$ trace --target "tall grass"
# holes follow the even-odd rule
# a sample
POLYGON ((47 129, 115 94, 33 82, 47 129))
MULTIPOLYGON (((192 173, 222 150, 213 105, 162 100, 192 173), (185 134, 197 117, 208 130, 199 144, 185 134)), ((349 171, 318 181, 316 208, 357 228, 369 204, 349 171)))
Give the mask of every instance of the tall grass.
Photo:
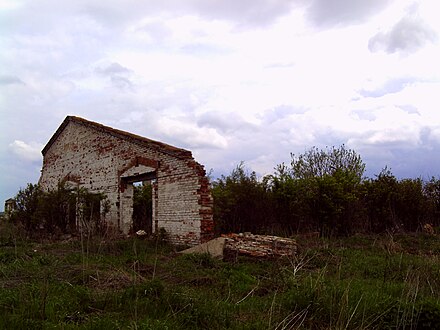
POLYGON ((387 236, 361 236, 338 240, 322 240, 315 238, 299 241, 300 253, 293 258, 274 260, 255 260, 240 258, 233 263, 216 260, 207 255, 178 255, 175 247, 153 240, 110 240, 105 237, 95 238, 85 245, 78 241, 44 243, 26 240, 17 229, 1 224, 0 233, 0 329, 46 328, 65 329, 316 329, 431 329, 440 328, 440 243, 437 238, 419 235, 387 236))

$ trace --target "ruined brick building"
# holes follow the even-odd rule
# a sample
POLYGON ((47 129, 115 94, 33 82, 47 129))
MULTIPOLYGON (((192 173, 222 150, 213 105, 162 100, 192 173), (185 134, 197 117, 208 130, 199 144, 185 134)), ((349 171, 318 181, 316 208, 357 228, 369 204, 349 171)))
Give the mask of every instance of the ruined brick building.
POLYGON ((190 151, 185 150, 73 116, 68 116, 54 134, 42 151, 44 159, 42 171, 39 183, 44 190, 56 189, 59 182, 86 188, 91 192, 105 193, 110 203, 110 210, 106 215, 106 223, 117 228, 125 234, 129 233, 132 224, 133 202, 133 183, 153 179, 152 231, 156 232, 163 227, 172 242, 194 245, 211 239, 213 234, 212 199, 204 167, 195 161, 190 151))

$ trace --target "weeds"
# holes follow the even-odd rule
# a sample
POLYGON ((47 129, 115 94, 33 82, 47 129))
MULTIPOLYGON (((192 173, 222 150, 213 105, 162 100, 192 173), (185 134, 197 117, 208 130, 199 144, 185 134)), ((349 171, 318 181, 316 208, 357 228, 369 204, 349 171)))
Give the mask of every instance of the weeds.
POLYGON ((29 328, 88 329, 278 329, 429 329, 440 328, 440 267, 438 261, 439 242, 431 237, 395 235, 392 239, 394 249, 389 245, 390 237, 361 237, 344 240, 322 240, 317 238, 307 246, 302 247, 302 253, 290 259, 263 261, 240 258, 233 264, 214 259, 207 255, 176 255, 173 247, 156 240, 109 240, 104 237, 75 241, 42 244, 22 237, 17 229, 1 225, 0 233, 0 328, 15 329, 29 328))

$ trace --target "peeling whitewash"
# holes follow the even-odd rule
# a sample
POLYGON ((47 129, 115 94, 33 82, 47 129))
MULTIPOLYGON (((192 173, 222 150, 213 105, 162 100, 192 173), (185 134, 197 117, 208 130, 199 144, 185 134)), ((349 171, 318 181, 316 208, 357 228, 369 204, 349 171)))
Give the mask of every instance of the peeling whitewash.
POLYGON ((110 210, 105 219, 107 224, 116 228, 128 235, 132 225, 133 201, 133 182, 155 179, 153 186, 153 233, 164 227, 172 242, 195 245, 213 238, 212 199, 204 167, 194 160, 190 151, 185 150, 112 128, 74 116, 68 116, 57 130, 43 150, 43 167, 39 183, 44 190, 56 189, 59 182, 75 183, 91 192, 105 193, 110 203, 110 210))

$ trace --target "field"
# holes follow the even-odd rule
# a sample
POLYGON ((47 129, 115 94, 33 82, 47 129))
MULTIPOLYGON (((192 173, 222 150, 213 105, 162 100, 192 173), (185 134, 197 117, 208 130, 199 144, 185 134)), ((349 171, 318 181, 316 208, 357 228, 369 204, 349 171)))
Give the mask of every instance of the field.
POLYGON ((440 329, 440 241, 437 236, 415 235, 354 236, 349 238, 328 240, 316 238, 298 237, 299 253, 295 258, 275 260, 254 260, 241 258, 227 262, 214 259, 207 255, 179 255, 177 249, 159 240, 117 240, 102 238, 53 242, 27 240, 16 228, 3 224, 0 231, 0 329, 249 329, 440 329))

